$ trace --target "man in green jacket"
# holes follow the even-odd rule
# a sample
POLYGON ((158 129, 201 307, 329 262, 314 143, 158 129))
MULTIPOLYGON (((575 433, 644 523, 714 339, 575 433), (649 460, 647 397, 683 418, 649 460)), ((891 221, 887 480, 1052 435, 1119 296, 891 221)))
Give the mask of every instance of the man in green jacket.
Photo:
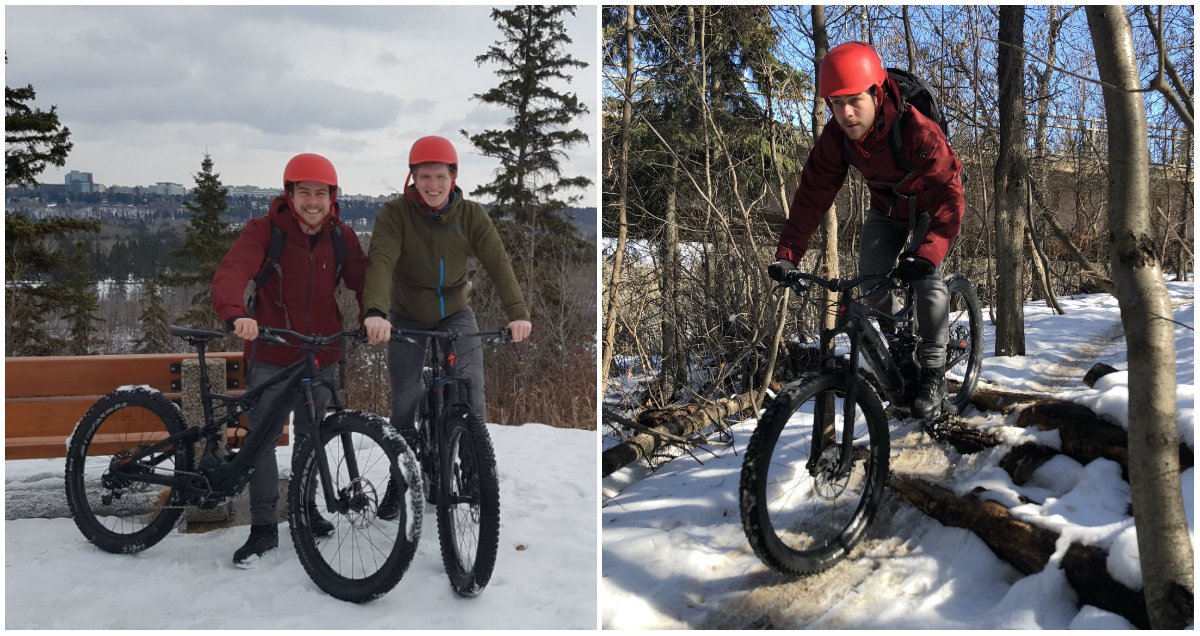
MULTIPOLYGON (((469 282, 467 256, 478 257, 500 295, 515 343, 530 335, 529 312, 502 242, 490 218, 480 204, 466 200, 455 183, 458 160, 452 142, 437 136, 418 138, 409 152, 410 173, 402 196, 385 204, 376 220, 370 242, 363 305, 369 343, 389 342, 393 326, 412 329, 454 329, 464 333, 478 331, 475 315, 468 302, 469 282)), ((423 389, 421 378, 425 348, 392 342, 388 349, 392 423, 411 441, 415 414, 423 389)), ((485 419, 483 353, 477 339, 460 340, 457 366, 472 384, 469 399, 475 412, 485 419)), ((392 506, 380 506, 380 517, 395 513, 392 506)))

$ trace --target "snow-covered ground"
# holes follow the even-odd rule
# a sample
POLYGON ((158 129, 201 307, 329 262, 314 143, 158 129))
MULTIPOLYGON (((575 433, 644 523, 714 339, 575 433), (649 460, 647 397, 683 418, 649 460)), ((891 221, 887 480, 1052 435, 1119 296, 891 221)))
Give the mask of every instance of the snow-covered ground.
MULTIPOLYGON (((1128 514, 1129 488, 1117 463, 1101 458, 1085 466, 1062 455, 1046 463, 1024 486, 1016 486, 997 464, 1005 446, 966 456, 935 442, 913 421, 892 421, 892 469, 917 474, 962 494, 982 485, 990 497, 1012 507, 1011 514, 1061 533, 1056 552, 1041 573, 1025 576, 994 555, 976 535, 929 519, 887 491, 878 516, 851 557, 823 574, 802 578, 783 577, 766 568, 752 552, 741 527, 737 491, 743 454, 756 421, 736 423, 732 448, 696 454, 702 464, 684 455, 651 474, 639 466, 623 469, 603 481, 601 626, 615 629, 724 628, 1122 629, 1132 627, 1123 617, 1092 607, 1080 607, 1058 564, 1072 540, 1104 547, 1110 554, 1108 569, 1115 579, 1136 590, 1142 585, 1133 520, 1128 514), (1020 495, 1036 503, 1019 504, 1020 495)), ((1027 356, 993 358, 994 336, 988 323, 982 379, 1012 389, 1050 394, 1086 405, 1121 426, 1127 426, 1128 373, 1123 370, 1102 378, 1092 390, 1081 379, 1095 361, 1127 369, 1127 357, 1116 300, 1106 294, 1060 299, 1067 315, 1059 316, 1039 302, 1025 305, 1027 356)), ((1194 448, 1194 283, 1167 283, 1175 305, 1176 335, 1179 437, 1194 448)), ((1034 440, 1057 448, 1058 434, 1008 426, 1004 415, 968 413, 973 423, 999 436, 1008 445, 1034 440)), ((1182 488, 1189 529, 1194 544, 1194 468, 1182 474, 1182 488)))
MULTIPOLYGON (((252 570, 235 570, 230 557, 249 532, 245 526, 199 534, 172 533, 155 547, 134 556, 112 555, 87 543, 70 519, 18 519, 5 521, 5 628, 99 629, 331 629, 593 629, 597 621, 597 553, 596 432, 529 424, 515 427, 488 425, 495 447, 501 483, 500 551, 492 581, 479 597, 462 599, 451 590, 442 566, 433 507, 427 506, 422 536, 414 562, 399 584, 386 596, 361 606, 343 602, 323 594, 306 575, 290 542, 286 522, 280 525, 281 547, 252 570)), ((63 460, 5 461, 6 490, 50 485, 62 493, 63 460)), ((288 450, 278 449, 281 469, 289 465, 288 450)))

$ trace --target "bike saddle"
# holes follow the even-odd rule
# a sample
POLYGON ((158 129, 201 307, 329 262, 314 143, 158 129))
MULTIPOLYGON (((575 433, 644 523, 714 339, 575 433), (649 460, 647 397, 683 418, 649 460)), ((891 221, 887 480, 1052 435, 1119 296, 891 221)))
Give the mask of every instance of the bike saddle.
POLYGON ((225 334, 219 332, 195 329, 171 325, 169 328, 170 333, 175 336, 194 341, 205 342, 212 339, 223 338, 225 334))

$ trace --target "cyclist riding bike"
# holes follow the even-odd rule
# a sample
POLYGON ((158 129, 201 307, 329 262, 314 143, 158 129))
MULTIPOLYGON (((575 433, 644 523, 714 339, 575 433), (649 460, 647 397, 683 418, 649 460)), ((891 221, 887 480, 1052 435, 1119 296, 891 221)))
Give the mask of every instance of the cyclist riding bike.
MULTIPOLYGON (((775 263, 768 268, 770 278, 781 281, 805 255, 811 238, 843 184, 851 162, 860 170, 871 190, 871 207, 864 222, 858 265, 860 274, 892 270, 914 287, 920 340, 917 352, 921 368, 921 382, 913 408, 914 416, 928 419, 938 416, 947 389, 944 373, 948 328, 947 289, 940 266, 959 232, 964 211, 961 165, 939 125, 915 108, 904 106, 897 83, 886 71, 872 45, 861 42, 847 42, 831 49, 821 62, 818 75, 819 94, 832 110, 836 125, 826 125, 806 162, 779 240, 775 263), (895 156, 897 132, 901 157, 895 156)), ((893 315, 902 304, 891 292, 865 297, 865 304, 893 315)))
MULTIPOLYGON (((410 149, 409 170, 403 195, 385 204, 376 219, 370 244, 364 296, 365 326, 370 344, 390 342, 392 327, 423 330, 456 330, 463 333, 478 332, 474 311, 469 304, 468 256, 478 257, 501 298, 515 343, 529 336, 532 329, 529 312, 502 241, 487 213, 480 204, 465 199, 457 184, 458 158, 451 141, 437 135, 419 138, 410 149)), ((421 378, 425 348, 392 341, 388 347, 392 423, 411 444, 416 443, 414 423, 416 408, 425 388, 421 378)), ((483 353, 477 339, 471 338, 459 343, 457 366, 470 382, 470 403, 477 416, 485 419, 483 353)), ((397 513, 398 498, 390 484, 379 514, 384 518, 397 513)))

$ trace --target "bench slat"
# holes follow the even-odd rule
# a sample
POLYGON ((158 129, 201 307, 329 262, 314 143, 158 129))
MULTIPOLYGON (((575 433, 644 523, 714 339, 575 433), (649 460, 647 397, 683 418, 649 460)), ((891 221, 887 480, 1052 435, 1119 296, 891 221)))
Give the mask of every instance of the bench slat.
MULTIPOLYGON (((155 354, 76 356, 5 357, 5 398, 45 397, 61 395, 102 395, 124 385, 148 385, 162 392, 172 391, 171 382, 180 378, 178 373, 172 374, 171 366, 185 359, 195 359, 195 354, 155 354)), ((237 380, 237 387, 244 387, 244 367, 241 352, 217 352, 205 354, 207 358, 237 361, 237 370, 226 374, 229 380, 237 380)))

